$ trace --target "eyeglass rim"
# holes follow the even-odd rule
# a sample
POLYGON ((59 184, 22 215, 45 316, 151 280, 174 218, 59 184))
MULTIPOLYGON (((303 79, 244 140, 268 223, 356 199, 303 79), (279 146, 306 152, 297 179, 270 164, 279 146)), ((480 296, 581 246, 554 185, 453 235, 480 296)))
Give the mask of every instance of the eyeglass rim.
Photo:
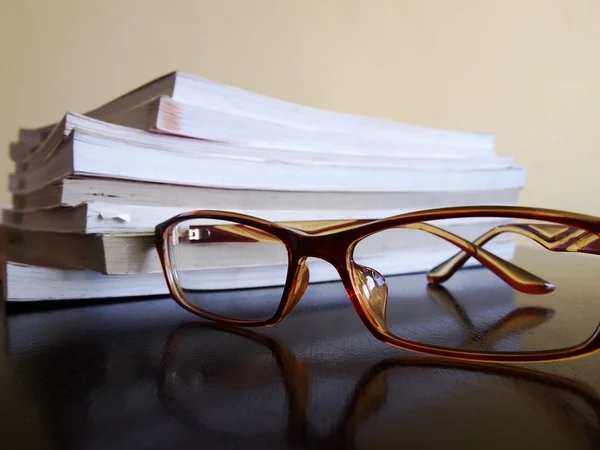
POLYGON ((591 337, 579 345, 555 350, 506 353, 499 352, 495 353, 461 350, 417 343, 393 335, 386 325, 378 322, 361 303, 356 293, 349 270, 355 245, 368 236, 383 230, 413 223, 448 219, 493 216, 520 219, 541 220, 582 229, 600 236, 600 217, 560 210, 519 206, 484 206, 462 206, 421 210, 374 220, 361 220, 351 221, 340 231, 310 233, 256 217, 222 210, 195 210, 181 213, 158 224, 155 228, 155 244, 170 294, 179 305, 195 315, 220 323, 237 326, 254 327, 270 327, 282 321, 291 311, 291 291, 298 274, 308 257, 313 256, 309 243, 315 239, 328 239, 329 249, 333 245, 332 258, 324 258, 336 268, 354 309, 369 331, 380 341, 401 349, 432 356, 475 362, 530 363, 568 360, 590 355, 600 351, 600 323, 591 337), (209 219, 229 221, 253 227, 270 234, 284 242, 288 253, 288 267, 286 283, 277 310, 270 318, 261 320, 250 320, 234 319, 214 314, 189 304, 174 279, 174 271, 165 250, 165 237, 175 224, 192 219, 209 219))

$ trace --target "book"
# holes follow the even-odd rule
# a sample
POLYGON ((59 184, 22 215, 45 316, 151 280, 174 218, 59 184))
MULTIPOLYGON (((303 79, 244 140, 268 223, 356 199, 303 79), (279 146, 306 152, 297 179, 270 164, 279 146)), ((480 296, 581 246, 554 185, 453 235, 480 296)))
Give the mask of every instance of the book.
MULTIPOLYGON (((2 214, 3 223, 7 225, 31 229, 77 233, 146 232, 153 232, 156 225, 182 212, 181 207, 161 206, 148 206, 113 204, 98 202, 89 202, 73 207, 63 207, 21 211, 13 209, 3 209, 2 214)), ((293 209, 285 210, 252 210, 227 208, 228 211, 261 218, 274 222, 327 221, 358 220, 374 220, 413 211, 411 210, 378 210, 370 209, 368 205, 356 205, 356 209, 334 210, 297 210, 293 209)))
MULTIPOLYGON (((149 273, 161 272, 162 270, 155 247, 155 238, 153 233, 98 233, 82 234, 41 230, 31 230, 5 224, 0 229, 0 244, 7 258, 15 262, 27 264, 69 269, 84 269, 106 274, 149 273)), ((429 251, 437 247, 450 245, 445 241, 425 232, 412 232, 409 239, 403 239, 407 230, 394 230, 373 236, 361 243, 360 252, 368 254, 388 254, 400 251, 405 253, 411 249, 417 254, 429 251)), ((227 265, 233 266, 242 264, 245 259, 254 264, 266 264, 274 262, 266 259, 269 252, 262 252, 255 243, 232 249, 226 245, 210 244, 210 260, 213 267, 227 265)), ((473 240, 505 221, 500 219, 488 218, 479 221, 465 220, 454 220, 444 229, 466 239, 473 240)), ((179 262, 187 269, 194 268, 207 258, 207 250, 204 246, 199 254, 197 248, 191 248, 179 254, 179 262)), ((342 220, 334 222, 290 222, 282 224, 301 230, 309 230, 324 229, 331 226, 354 225, 361 221, 342 220)), ((509 239, 509 235, 500 235, 493 241, 497 244, 509 239)))
POLYGON ((34 191, 12 195, 12 205, 17 210, 22 210, 78 206, 83 203, 96 202, 145 206, 161 206, 168 205, 188 210, 193 209, 218 209, 227 204, 227 208, 257 210, 282 210, 293 206, 294 210, 320 209, 331 210, 348 210, 365 207, 380 210, 388 210, 395 214, 402 210, 414 210, 475 204, 511 205, 516 203, 521 191, 519 187, 503 189, 460 192, 433 191, 413 192, 380 192, 376 193, 327 191, 309 192, 249 190, 209 188, 93 177, 65 177, 34 191))
POLYGON ((125 110, 106 119, 106 122, 148 131, 226 143, 253 148, 271 148, 313 153, 324 152, 338 154, 362 154, 367 147, 371 155, 384 156, 406 156, 417 155, 430 158, 437 157, 471 157, 494 156, 492 149, 485 153, 479 148, 464 147, 450 140, 435 143, 416 140, 409 136, 403 139, 398 138, 390 142, 369 136, 342 133, 324 129, 314 129, 308 130, 285 124, 217 111, 198 105, 193 105, 163 96, 129 110, 125 110))
MULTIPOLYGON (((128 142, 133 141, 140 145, 165 149, 180 149, 195 152, 202 156, 205 152, 215 152, 233 157, 253 157, 261 159, 305 163, 347 165, 367 165, 375 167, 385 167, 389 165, 402 166, 418 163, 423 165, 429 162, 434 170, 439 159, 445 167, 449 164, 459 168, 503 168, 511 166, 514 161, 514 157, 491 154, 471 155, 453 151, 436 152, 435 147, 413 150, 404 150, 398 145, 378 150, 376 145, 357 145, 355 141, 332 144, 322 149, 314 142, 313 133, 296 136, 292 148, 269 142, 273 140, 265 131, 247 130, 239 131, 247 134, 250 140, 262 139, 266 142, 264 146, 254 146, 242 143, 219 142, 209 138, 210 134, 198 139, 182 139, 176 136, 152 133, 122 125, 100 121, 76 113, 68 112, 56 126, 46 140, 35 148, 19 143, 12 143, 10 155, 17 164, 18 170, 24 170, 38 163, 42 164, 71 133, 75 129, 128 142), (370 150, 365 154, 365 147, 370 150), (299 141, 305 142, 300 146, 299 141)), ((223 125, 213 124, 206 128, 208 133, 223 132, 223 138, 233 133, 234 130, 220 131, 223 125)), ((240 123, 234 129, 245 128, 240 123)))
MULTIPOLYGON (((154 245, 153 230, 158 223, 187 210, 226 210, 302 227, 344 226, 429 208, 473 204, 514 205, 525 182, 525 170, 512 157, 495 155, 493 135, 412 126, 382 119, 315 109, 268 97, 188 75, 175 72, 145 84, 85 114, 67 112, 58 123, 36 129, 21 129, 19 141, 11 143, 9 151, 16 168, 10 179, 13 206, 2 211, 6 275, 15 282, 6 284, 7 299, 43 300, 36 286, 24 286, 25 274, 47 280, 56 290, 49 299, 145 296, 166 294, 166 287, 154 245), (106 285, 101 294, 93 293, 94 288, 106 285)), ((274 260, 273 246, 260 240, 251 243, 237 235, 234 242, 204 242, 202 258, 197 258, 197 246, 177 246, 181 268, 192 288, 225 290, 269 286, 273 278, 284 278, 286 258, 274 260)), ((392 275, 428 270, 458 250, 443 240, 424 233, 396 241, 378 235, 361 247, 367 265, 372 264, 392 275)), ((470 218, 453 225, 452 231, 471 241, 496 225, 486 218, 470 218)), ((321 261, 311 261, 311 282, 335 280, 337 273, 321 261)), ((491 243, 509 256, 512 243, 503 235, 491 243)))
MULTIPOLYGON (((6 260, 2 263, 3 273, 3 296, 6 301, 18 302, 122 298, 168 295, 168 288, 162 273, 144 273, 107 275, 87 270, 65 269, 28 265, 6 260)), ((234 291, 239 288, 238 295, 248 295, 247 288, 269 287, 280 278, 282 266, 251 266, 243 270, 237 269, 233 270, 211 269, 191 271, 185 275, 190 288, 198 287, 202 289, 234 291)), ((430 269, 440 262, 456 253, 455 249, 424 252, 416 254, 412 251, 396 252, 392 255, 374 255, 363 262, 371 267, 375 267, 385 276, 423 272, 430 269)), ((339 275, 333 266, 321 260, 315 259, 308 262, 311 282, 318 283, 339 280, 339 275)), ((510 259, 514 254, 514 245, 511 241, 500 243, 490 243, 489 250, 503 259, 510 259)), ((467 267, 476 267, 480 264, 472 258, 467 263, 467 267)))
MULTIPOLYGON (((200 105, 207 109, 236 116, 246 117, 301 129, 329 131, 353 135, 371 136, 380 141, 405 141, 409 138, 416 142, 447 144, 451 142, 456 146, 476 148, 483 153, 493 152, 494 138, 491 134, 438 129, 416 126, 385 119, 319 109, 282 100, 210 80, 190 74, 179 72, 171 72, 150 81, 86 113, 89 117, 105 121, 118 114, 135 108, 161 96, 170 97, 173 101, 191 105, 200 105)), ((46 139, 56 124, 52 124, 35 129, 20 129, 19 140, 30 145, 38 145, 46 139)))
POLYGON ((368 167, 330 164, 292 164, 286 161, 277 161, 248 157, 230 157, 215 152, 202 154, 188 149, 161 148, 155 141, 146 146, 139 142, 116 139, 112 136, 94 134, 76 129, 52 153, 44 156, 43 164, 22 169, 11 175, 10 188, 14 194, 34 191, 67 176, 91 176, 206 187, 276 191, 338 191, 342 192, 439 191, 462 191, 516 188, 524 185, 525 171, 521 166, 502 169, 489 169, 453 170, 442 163, 425 165, 421 162, 408 162, 402 167, 368 167))
POLYGON ((148 154, 152 156, 152 150, 202 157, 218 157, 287 164, 339 166, 383 168, 413 169, 437 171, 444 170, 477 170, 510 169, 515 161, 512 157, 501 157, 494 155, 468 158, 452 153, 441 157, 425 152, 403 156, 377 155, 375 149, 369 147, 369 154, 364 154, 363 147, 359 148, 359 153, 355 154, 348 153, 347 147, 340 147, 340 153, 317 151, 304 152, 277 148, 253 148, 195 139, 183 139, 170 136, 163 136, 91 119, 82 115, 67 113, 48 138, 42 145, 26 157, 15 156, 13 152, 18 174, 47 164, 48 160, 52 159, 69 138, 75 129, 92 139, 111 138, 104 146, 129 145, 139 148, 148 148, 148 154))

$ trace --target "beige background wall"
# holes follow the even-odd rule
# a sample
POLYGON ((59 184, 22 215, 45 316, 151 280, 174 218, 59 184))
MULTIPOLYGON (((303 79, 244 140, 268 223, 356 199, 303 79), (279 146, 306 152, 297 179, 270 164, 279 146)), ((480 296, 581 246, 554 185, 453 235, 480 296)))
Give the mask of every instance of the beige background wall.
MULTIPOLYGON (((16 138, 18 126, 37 126, 58 120, 66 110, 84 112, 125 91, 164 72, 179 69, 277 97, 314 106, 373 115, 430 126, 496 133, 499 154, 512 154, 528 168, 528 182, 520 203, 600 214, 600 150, 600 0, 162 0, 4 0, 0 2, 0 143, 16 138)), ((5 178, 12 167, 4 151, 0 157, 0 201, 9 201, 5 178)))

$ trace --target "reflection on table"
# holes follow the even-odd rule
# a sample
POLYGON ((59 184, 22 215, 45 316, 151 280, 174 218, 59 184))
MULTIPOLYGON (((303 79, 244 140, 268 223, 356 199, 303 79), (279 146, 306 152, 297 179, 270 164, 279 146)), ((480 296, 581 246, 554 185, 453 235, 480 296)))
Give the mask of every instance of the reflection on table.
MULTIPOLYGON (((7 333, 0 382, 4 399, 3 422, 12 424, 6 440, 21 432, 21 447, 37 439, 34 448, 281 448, 416 448, 501 448, 593 448, 600 443, 599 404, 594 370, 569 377, 550 374, 557 366, 572 374, 571 367, 597 367, 595 356, 577 365, 522 367, 457 363, 410 354, 377 341, 366 329, 348 302, 340 283, 311 285, 296 312, 275 328, 254 330, 224 327, 197 319, 168 299, 29 309, 11 307, 6 319, 7 333)), ((459 343, 463 348, 529 345, 529 339, 555 319, 548 309, 560 310, 561 302, 541 303, 541 295, 526 303, 513 290, 481 268, 463 272, 444 287, 428 288, 420 274, 387 280, 401 311, 390 315, 393 326, 424 339, 433 334, 443 342, 459 343)), ((573 295, 561 294, 577 311, 593 302, 594 291, 573 295)))

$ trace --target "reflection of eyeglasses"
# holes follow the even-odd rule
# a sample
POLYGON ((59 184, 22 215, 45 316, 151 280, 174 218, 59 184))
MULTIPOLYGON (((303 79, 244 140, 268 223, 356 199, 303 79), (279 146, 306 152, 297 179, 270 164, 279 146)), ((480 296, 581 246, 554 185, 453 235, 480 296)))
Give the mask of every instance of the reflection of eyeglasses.
MULTIPOLYGON (((352 448, 351 444, 359 425, 384 408, 391 393, 390 377, 397 372, 424 369, 444 369, 444 385, 453 382, 448 371, 456 371, 458 377, 469 372, 482 375, 499 376, 523 385, 524 389, 519 391, 519 397, 532 396, 536 404, 543 404, 545 412, 555 412, 565 419, 576 416, 578 422, 587 423, 591 420, 600 423, 600 400, 593 389, 585 383, 556 375, 514 366, 458 361, 440 358, 406 357, 395 357, 383 359, 370 367, 360 377, 347 401, 333 431, 321 436, 311 427, 308 407, 314 394, 311 390, 310 375, 302 361, 288 348, 276 339, 253 331, 219 324, 187 323, 176 328, 170 335, 163 352, 157 390, 166 410, 179 420, 193 427, 206 427, 208 434, 216 429, 205 421, 207 417, 198 417, 196 410, 205 412, 208 418, 212 414, 206 410, 204 395, 215 390, 215 384, 222 386, 225 392, 236 392, 243 385, 243 391, 253 390, 248 386, 253 386, 256 392, 250 397, 264 399, 261 388, 274 382, 272 377, 264 377, 264 365, 268 363, 262 354, 253 350, 252 354, 258 362, 254 368, 245 365, 245 372, 241 375, 237 364, 231 366, 231 372, 218 368, 218 375, 204 386, 197 386, 196 373, 202 367, 216 369, 202 357, 204 348, 206 357, 213 358, 215 348, 205 350, 207 341, 214 341, 217 335, 238 336, 261 345, 272 353, 285 390, 287 414, 282 414, 287 420, 287 436, 295 442, 312 442, 317 440, 327 445, 323 448, 352 448), (584 400, 594 413, 594 418, 587 418, 579 408, 570 404, 560 391, 574 395, 584 400), (197 336, 198 331, 210 333, 210 337, 206 335, 197 336), (187 366, 192 359, 196 359, 195 366, 187 366), (180 376, 176 375, 179 370, 179 365, 183 365, 180 376), (190 332, 189 340, 184 337, 190 332)), ((232 429, 218 428, 219 438, 234 439, 236 432, 242 433, 243 425, 231 420, 232 429)), ((216 409, 223 415, 227 417, 228 407, 220 404, 216 409)))
MULTIPOLYGON (((526 333, 511 347, 474 350, 449 344, 412 339, 396 326, 392 317, 389 284, 384 275, 403 273, 402 264, 408 259, 414 260, 411 269, 420 266, 424 272, 437 263, 427 274, 431 285, 447 281, 473 258, 519 292, 531 295, 547 294, 555 290, 555 285, 507 260, 514 254, 512 235, 529 238, 556 254, 600 254, 600 218, 559 211, 514 207, 460 207, 416 212, 374 221, 278 224, 253 217, 221 211, 196 211, 176 216, 156 226, 156 246, 171 294, 180 305, 199 316, 223 323, 246 326, 271 326, 283 320, 295 307, 307 288, 310 276, 320 282, 334 279, 327 263, 335 268, 355 309, 371 333, 384 342, 404 349, 441 357, 490 362, 542 362, 585 356, 600 350, 600 328, 596 321, 594 328, 573 343, 559 336, 554 341, 541 344, 526 333), (266 288, 261 290, 230 290, 236 286, 266 288), (320 262, 307 264, 308 257, 319 258, 320 262)), ((563 256, 558 267, 571 264, 571 260, 563 256)))

